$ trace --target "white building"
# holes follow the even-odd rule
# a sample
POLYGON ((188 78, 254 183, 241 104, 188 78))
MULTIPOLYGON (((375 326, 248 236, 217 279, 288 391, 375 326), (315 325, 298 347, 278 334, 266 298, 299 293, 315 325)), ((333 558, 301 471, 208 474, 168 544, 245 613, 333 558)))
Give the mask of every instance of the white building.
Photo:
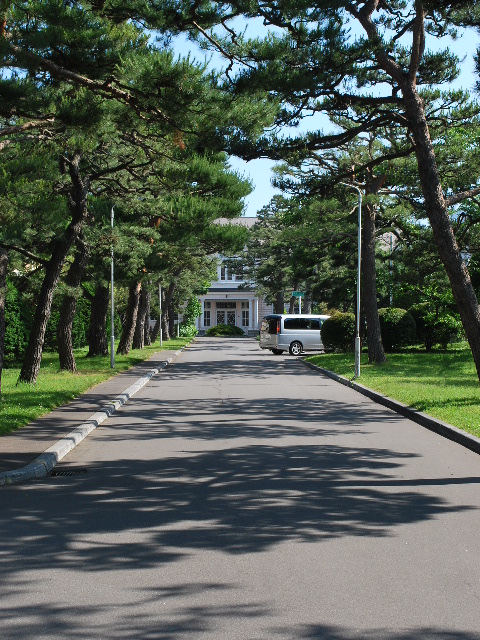
MULTIPOLYGON (((241 328, 246 335, 254 335, 258 334, 262 318, 273 311, 272 304, 266 304, 262 297, 256 292, 254 283, 248 281, 243 273, 234 268, 235 259, 219 256, 219 263, 217 269, 217 280, 213 282, 207 294, 199 297, 202 307, 202 314, 197 320, 197 328, 200 335, 204 334, 209 328, 221 324, 234 325, 241 328)), ((240 218, 227 222, 232 222, 250 227, 255 223, 256 218, 240 218)))

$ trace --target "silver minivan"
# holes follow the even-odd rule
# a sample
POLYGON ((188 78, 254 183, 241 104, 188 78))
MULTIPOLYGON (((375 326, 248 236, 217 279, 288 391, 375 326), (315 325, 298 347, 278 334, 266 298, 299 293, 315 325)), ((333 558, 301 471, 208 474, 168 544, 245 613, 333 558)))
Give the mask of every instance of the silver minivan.
POLYGON ((312 350, 323 350, 320 330, 323 322, 331 316, 325 315, 303 314, 272 314, 265 317, 262 322, 260 332, 260 348, 270 350, 276 355, 288 350, 291 355, 300 355, 303 351, 312 350))

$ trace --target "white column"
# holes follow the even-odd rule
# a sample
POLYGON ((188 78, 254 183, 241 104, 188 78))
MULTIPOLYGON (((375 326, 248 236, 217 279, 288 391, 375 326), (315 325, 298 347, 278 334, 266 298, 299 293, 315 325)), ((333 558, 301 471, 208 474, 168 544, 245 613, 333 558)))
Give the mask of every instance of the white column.
POLYGON ((258 298, 255 298, 255 323, 256 323, 254 328, 257 329, 259 328, 259 302, 258 298))

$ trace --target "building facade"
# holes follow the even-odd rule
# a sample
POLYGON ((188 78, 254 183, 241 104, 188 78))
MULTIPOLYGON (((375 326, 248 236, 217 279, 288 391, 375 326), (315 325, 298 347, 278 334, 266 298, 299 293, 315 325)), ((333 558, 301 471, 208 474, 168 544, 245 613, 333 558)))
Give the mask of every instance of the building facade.
MULTIPOLYGON (((255 289, 255 284, 247 280, 245 275, 235 264, 235 258, 218 256, 217 280, 213 282, 207 294, 199 297, 202 307, 201 315, 197 320, 197 328, 200 336, 210 328, 221 324, 234 325, 242 329, 246 335, 257 335, 264 316, 272 312, 272 305, 265 302, 255 289)), ((254 218, 242 218, 234 222, 251 227, 257 219, 254 218)))

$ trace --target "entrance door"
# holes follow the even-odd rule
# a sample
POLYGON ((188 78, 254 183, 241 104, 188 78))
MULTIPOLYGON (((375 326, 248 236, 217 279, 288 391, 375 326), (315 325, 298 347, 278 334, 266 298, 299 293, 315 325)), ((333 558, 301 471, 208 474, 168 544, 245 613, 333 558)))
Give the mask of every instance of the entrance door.
POLYGON ((235 326, 236 322, 236 314, 235 310, 218 310, 217 308, 216 315, 217 320, 217 324, 226 324, 235 326))

